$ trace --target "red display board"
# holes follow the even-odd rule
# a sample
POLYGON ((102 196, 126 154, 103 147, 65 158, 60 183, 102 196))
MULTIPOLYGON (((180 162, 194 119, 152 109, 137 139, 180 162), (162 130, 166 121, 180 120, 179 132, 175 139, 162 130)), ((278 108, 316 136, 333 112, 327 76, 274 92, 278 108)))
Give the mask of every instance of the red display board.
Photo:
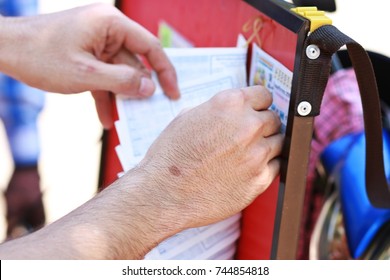
MULTIPOLYGON (((250 4, 241 0, 163 0, 159 1, 153 0, 125 0, 116 2, 117 7, 126 15, 146 28, 157 36, 158 26, 161 21, 168 23, 197 47, 235 47, 238 34, 243 34, 249 41, 257 43, 264 50, 283 64, 289 69, 293 71, 296 60, 297 44, 298 37, 296 31, 286 28, 273 18, 280 16, 284 20, 283 15, 276 15, 272 18, 250 4)), ((244 210, 242 221, 242 233, 238 243, 237 259, 269 259, 271 255, 271 250, 274 231, 274 226, 278 195, 279 182, 274 182, 271 187, 258 197, 254 203, 244 210)), ((103 143, 100 187, 105 187, 115 180, 122 170, 114 149, 119 142, 114 129, 105 133, 103 143)), ((264 7, 272 15, 274 6, 269 5, 264 7)), ((264 5, 258 0, 258 5, 264 5)))

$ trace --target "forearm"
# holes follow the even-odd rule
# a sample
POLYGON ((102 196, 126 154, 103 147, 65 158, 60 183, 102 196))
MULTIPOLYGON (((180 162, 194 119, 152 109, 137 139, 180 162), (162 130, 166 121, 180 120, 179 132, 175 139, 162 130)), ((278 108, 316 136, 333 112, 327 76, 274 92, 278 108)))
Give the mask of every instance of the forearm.
POLYGON ((167 212, 161 212, 157 204, 158 198, 153 197, 155 192, 148 192, 156 187, 150 185, 151 180, 146 184, 143 178, 136 172, 131 171, 126 177, 118 181, 88 202, 56 222, 34 233, 20 239, 7 242, 0 246, 0 259, 140 259, 161 241, 180 230, 180 226, 174 221, 178 218, 167 212))
POLYGON ((23 67, 23 57, 26 51, 21 49, 23 45, 26 50, 31 43, 32 35, 29 29, 30 29, 27 23, 27 18, 17 17, 4 17, 0 16, 0 72, 13 76, 17 76, 18 68, 23 67))

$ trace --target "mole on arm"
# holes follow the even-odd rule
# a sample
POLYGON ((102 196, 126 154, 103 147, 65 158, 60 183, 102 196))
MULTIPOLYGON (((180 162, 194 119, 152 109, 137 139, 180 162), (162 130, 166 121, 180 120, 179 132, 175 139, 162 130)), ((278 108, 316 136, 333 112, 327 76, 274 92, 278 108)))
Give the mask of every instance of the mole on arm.
POLYGON ((169 168, 169 172, 173 175, 177 177, 181 175, 181 173, 180 169, 176 166, 172 165, 174 166, 170 166, 169 168))

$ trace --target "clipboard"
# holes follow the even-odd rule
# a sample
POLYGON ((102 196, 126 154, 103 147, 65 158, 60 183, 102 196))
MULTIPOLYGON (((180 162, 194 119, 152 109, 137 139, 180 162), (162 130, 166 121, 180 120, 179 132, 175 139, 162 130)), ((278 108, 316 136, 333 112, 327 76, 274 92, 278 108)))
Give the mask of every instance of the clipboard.
MULTIPOLYGON (((257 43, 264 50, 293 72, 293 76, 288 119, 285 137, 285 143, 282 155, 282 167, 280 177, 243 212, 242 225, 242 232, 238 245, 236 259, 296 259, 300 223, 306 183, 306 175, 312 135, 313 117, 300 117, 295 114, 295 99, 299 86, 299 78, 297 74, 301 65, 301 57, 305 54, 304 41, 310 29, 310 20, 299 15, 291 10, 293 5, 280 0, 225 0, 221 1, 201 0, 182 1, 176 0, 155 1, 151 0, 136 0, 124 1, 118 0, 114 3, 123 13, 137 22, 153 33, 157 35, 159 21, 165 21, 173 26, 197 47, 230 47, 235 46, 238 33, 242 33, 249 41, 257 43)), ((120 164, 115 152, 115 147, 118 143, 118 137, 115 130, 104 131, 102 150, 99 184, 99 188, 104 188, 114 181, 121 170, 120 164)))

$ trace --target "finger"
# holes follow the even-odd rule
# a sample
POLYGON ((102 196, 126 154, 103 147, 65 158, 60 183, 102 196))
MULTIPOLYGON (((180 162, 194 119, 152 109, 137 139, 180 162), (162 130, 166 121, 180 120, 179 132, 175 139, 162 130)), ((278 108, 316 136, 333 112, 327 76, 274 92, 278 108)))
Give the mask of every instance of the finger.
POLYGON ((105 129, 110 129, 113 125, 114 121, 113 121, 111 96, 109 92, 103 91, 91 91, 91 93, 95 101, 95 104, 99 120, 105 129))
MULTIPOLYGON (((141 61, 139 57, 130 52, 123 48, 110 60, 114 64, 124 64, 132 67, 142 73, 141 80, 143 76, 144 77, 151 79, 151 74, 150 72, 141 61)), ((154 90, 150 88, 150 91, 143 92, 139 90, 138 95, 137 94, 132 92, 131 90, 123 93, 117 93, 117 95, 121 98, 141 98, 148 97, 153 94, 154 90)))
POLYGON ((281 132, 281 122, 279 116, 274 112, 270 110, 263 110, 259 112, 255 112, 255 116, 256 116, 258 122, 257 126, 258 132, 262 137, 267 137, 281 132))
POLYGON ((267 189, 280 173, 281 161, 279 158, 275 158, 271 160, 270 160, 267 166, 266 167, 257 179, 257 185, 259 186, 258 193, 259 196, 262 193, 267 189))
POLYGON ((259 140, 257 148, 258 148, 258 153, 261 157, 263 159, 267 162, 279 156, 280 156, 283 147, 284 137, 282 134, 277 134, 273 135, 259 140))
POLYGON ((261 110, 267 109, 272 103, 272 96, 268 90, 265 87, 257 85, 258 86, 253 86, 240 89, 242 90, 242 91, 245 95, 246 101, 253 109, 258 111, 261 110))
POLYGON ((142 70, 123 64, 110 64, 92 59, 86 63, 91 70, 86 73, 80 82, 85 90, 102 91, 108 91, 131 98, 145 98, 151 96, 155 90, 155 84, 142 70))
POLYGON ((140 25, 135 22, 125 18, 123 22, 123 34, 125 34, 125 46, 130 52, 143 55, 146 57, 151 66, 156 72, 161 85, 168 97, 175 99, 179 98, 180 94, 178 89, 176 71, 163 50, 158 40, 155 36, 140 25))
POLYGON ((145 77, 151 78, 151 74, 150 72, 141 61, 141 59, 136 55, 123 48, 110 60, 114 64, 124 64, 133 67, 144 74, 145 77))
POLYGON ((270 168, 270 173, 271 181, 272 181, 279 175, 281 166, 281 159, 279 158, 273 158, 268 164, 269 170, 270 168))

